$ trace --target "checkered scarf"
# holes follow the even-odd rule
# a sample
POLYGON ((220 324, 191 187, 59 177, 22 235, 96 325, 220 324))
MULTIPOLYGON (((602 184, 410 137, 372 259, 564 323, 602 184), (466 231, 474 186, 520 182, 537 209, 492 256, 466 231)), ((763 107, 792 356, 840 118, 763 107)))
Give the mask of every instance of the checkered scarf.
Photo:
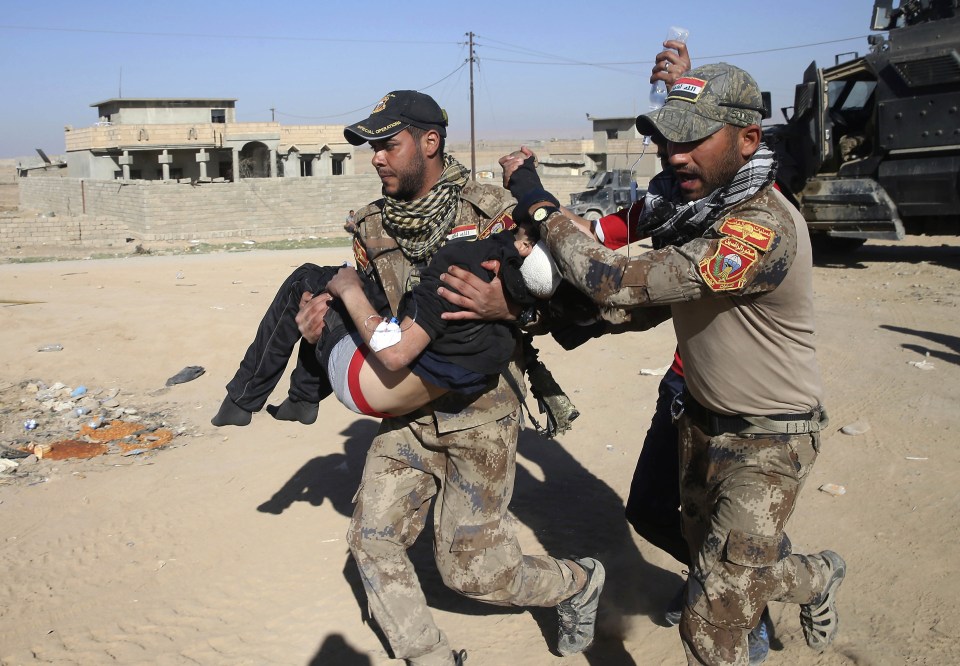
POLYGON ((651 179, 640 218, 640 235, 652 237, 655 248, 670 245, 678 246, 702 235, 705 230, 713 224, 721 213, 730 207, 755 195, 760 189, 773 182, 776 174, 777 164, 774 153, 762 142, 749 162, 742 166, 729 184, 715 190, 702 199, 679 205, 673 202, 680 200, 676 179, 672 169, 665 170, 651 179))
POLYGON ((469 170, 452 157, 446 154, 444 170, 439 179, 426 196, 412 201, 402 201, 386 196, 383 214, 383 226, 396 241, 407 258, 414 262, 427 261, 439 249, 457 217, 461 190, 466 183, 469 175, 469 170))

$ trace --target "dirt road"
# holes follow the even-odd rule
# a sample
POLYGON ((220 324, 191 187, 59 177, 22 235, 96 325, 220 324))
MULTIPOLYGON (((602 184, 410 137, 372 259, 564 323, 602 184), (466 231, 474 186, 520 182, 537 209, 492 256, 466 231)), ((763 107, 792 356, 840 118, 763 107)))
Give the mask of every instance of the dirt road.
MULTIPOLYGON (((21 402, 27 380, 117 393, 119 403, 179 433, 170 447, 127 455, 113 452, 86 461, 25 461, 0 477, 0 664, 336 664, 377 666, 393 662, 364 618, 363 592, 343 539, 373 422, 325 400, 318 423, 310 427, 277 422, 262 412, 249 427, 217 429, 208 424, 262 312, 282 278, 300 262, 338 263, 347 258, 347 249, 170 256, 0 266, 0 395, 4 444, 41 437, 54 418, 25 434, 21 402), (206 373, 187 383, 166 387, 165 380, 186 366, 202 366, 206 373), (64 346, 60 352, 36 352, 50 342, 64 346)), ((795 607, 772 605, 777 631, 768 664, 960 664, 960 537, 954 523, 960 507, 960 288, 960 242, 945 238, 918 238, 894 243, 872 242, 852 256, 819 260, 815 276, 819 352, 832 422, 788 532, 799 551, 831 548, 845 555, 850 573, 841 592, 841 632, 835 646, 819 657, 804 646, 795 607), (826 482, 846 487, 841 497, 817 491, 826 482), (853 423, 862 434, 845 436, 839 429, 853 423)), ((475 604, 445 590, 432 563, 427 534, 411 552, 438 622, 456 647, 469 650, 471 664, 613 665, 682 664, 684 659, 676 631, 659 625, 660 612, 683 578, 678 564, 631 533, 622 517, 622 507, 660 378, 639 373, 668 363, 675 343, 669 323, 650 332, 598 339, 570 353, 544 339, 541 355, 583 414, 572 431, 551 442, 526 429, 521 438, 513 512, 524 549, 560 555, 594 554, 608 565, 600 637, 588 656, 556 657, 554 610, 520 611, 475 604)))

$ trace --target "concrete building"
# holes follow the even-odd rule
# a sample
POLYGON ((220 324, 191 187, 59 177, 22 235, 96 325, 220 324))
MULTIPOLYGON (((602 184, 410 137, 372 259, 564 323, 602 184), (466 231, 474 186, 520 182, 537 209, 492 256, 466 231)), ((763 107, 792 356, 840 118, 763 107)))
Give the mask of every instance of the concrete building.
POLYGON ((659 171, 659 162, 655 159, 656 148, 654 144, 649 144, 644 152, 643 137, 636 128, 636 116, 618 117, 593 117, 588 114, 587 118, 593 123, 593 148, 585 151, 585 157, 588 162, 593 164, 593 171, 611 171, 617 169, 631 169, 641 153, 645 154, 642 161, 633 168, 638 181, 644 178, 648 179, 659 171))
POLYGON ((322 177, 352 173, 353 147, 343 139, 343 125, 316 125, 284 126, 274 122, 236 123, 236 99, 220 98, 160 99, 154 98, 117 98, 94 103, 99 119, 94 126, 79 129, 65 128, 66 158, 69 177, 97 180, 188 180, 192 182, 207 182, 221 179, 231 181, 241 178, 290 177, 322 177))
MULTIPOLYGON (((580 176, 583 183, 595 174, 604 171, 631 170, 639 185, 644 186, 661 169, 654 144, 643 147, 643 137, 636 128, 636 116, 600 118, 587 115, 587 119, 592 123, 592 139, 528 139, 521 141, 497 141, 479 140, 476 146, 476 169, 478 178, 500 179, 499 157, 519 148, 522 143, 535 152, 540 163, 541 175, 559 177, 580 176)), ((448 143, 448 151, 469 167, 470 145, 462 143, 448 143)))
MULTIPOLYGON (((370 162, 370 147, 354 148, 343 139, 343 125, 284 125, 274 122, 236 123, 236 100, 219 98, 165 99, 123 98, 94 103, 99 118, 93 126, 77 129, 65 128, 66 169, 51 164, 18 179, 19 208, 39 215, 0 225, 0 246, 48 243, 93 244, 113 238, 115 243, 344 235, 342 227, 346 213, 380 197, 381 184, 370 162), (35 178, 40 173, 62 177, 35 178)), ((634 127, 634 118, 587 118, 593 121, 593 139, 559 140, 477 141, 475 173, 481 182, 500 182, 499 157, 527 144, 539 155, 544 185, 565 204, 573 192, 581 192, 594 172, 630 167, 641 188, 660 168, 652 149, 637 163, 642 141, 634 127)), ((469 143, 447 143, 447 151, 469 167, 472 151, 469 143)))

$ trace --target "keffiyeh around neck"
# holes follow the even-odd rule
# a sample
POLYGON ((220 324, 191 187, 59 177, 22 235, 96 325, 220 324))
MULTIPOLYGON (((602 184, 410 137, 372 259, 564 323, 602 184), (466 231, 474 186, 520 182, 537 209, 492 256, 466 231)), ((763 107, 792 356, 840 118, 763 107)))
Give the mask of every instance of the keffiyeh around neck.
POLYGON ((730 207, 753 196, 762 188, 773 182, 776 174, 777 164, 774 153, 762 142, 753 157, 740 169, 729 184, 715 190, 702 199, 679 205, 674 202, 679 199, 679 191, 672 169, 665 170, 651 180, 640 219, 640 234, 652 236, 656 248, 671 245, 679 246, 699 236, 716 221, 717 217, 730 207))
POLYGON ((448 154, 445 158, 445 168, 438 181, 424 197, 411 201, 402 201, 386 195, 383 216, 383 226, 397 242, 405 256, 415 262, 428 261, 441 245, 456 219, 459 207, 460 194, 469 177, 469 170, 448 154))

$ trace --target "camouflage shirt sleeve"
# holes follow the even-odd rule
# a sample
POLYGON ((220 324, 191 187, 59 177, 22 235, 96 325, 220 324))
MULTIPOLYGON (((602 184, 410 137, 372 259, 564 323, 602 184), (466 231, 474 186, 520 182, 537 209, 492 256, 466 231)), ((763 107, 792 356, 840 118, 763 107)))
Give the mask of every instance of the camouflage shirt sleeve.
POLYGON ((757 195, 746 207, 730 211, 702 236, 679 247, 669 247, 629 257, 612 252, 593 241, 561 214, 555 214, 545 223, 542 232, 564 276, 599 305, 626 308, 642 306, 665 305, 714 296, 744 295, 769 291, 775 288, 786 274, 796 250, 796 231, 788 212, 775 202, 771 207, 769 197, 757 195))

